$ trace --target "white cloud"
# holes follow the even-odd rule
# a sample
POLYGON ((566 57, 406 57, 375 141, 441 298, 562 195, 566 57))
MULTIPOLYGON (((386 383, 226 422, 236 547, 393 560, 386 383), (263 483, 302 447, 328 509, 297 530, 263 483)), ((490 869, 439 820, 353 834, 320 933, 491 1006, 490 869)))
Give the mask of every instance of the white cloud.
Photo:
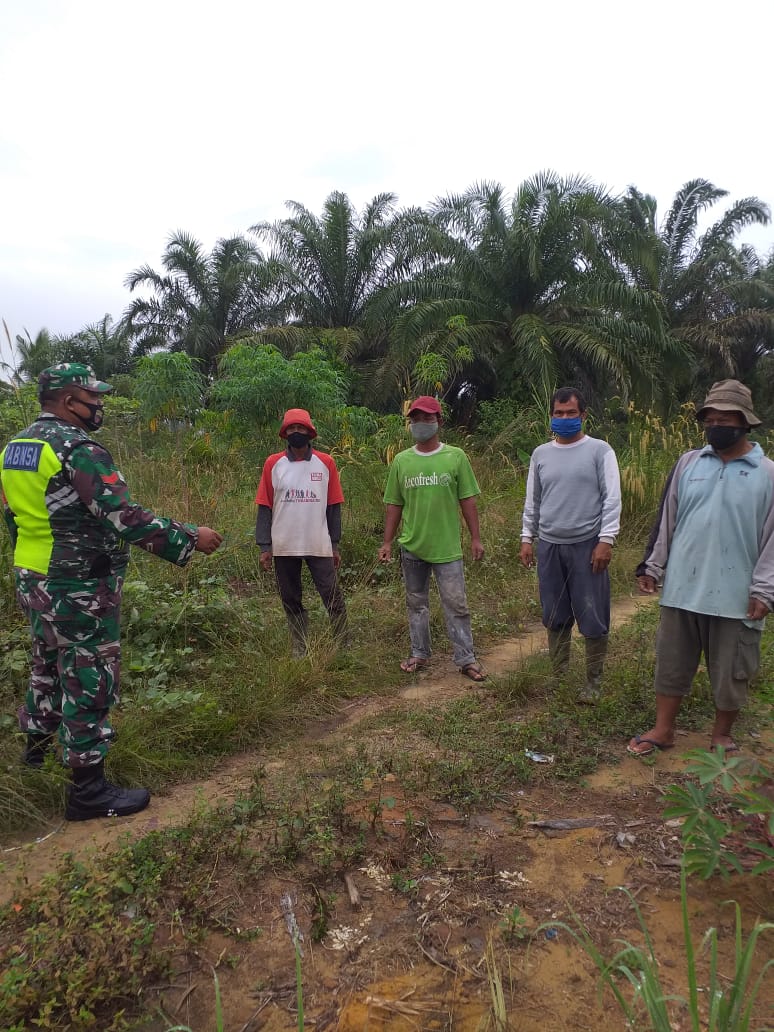
MULTIPOLYGON (((15 333, 23 327, 68 332, 108 311, 117 317, 129 300, 122 280, 138 264, 157 266, 168 234, 182 227, 210 246, 218 236, 244 231, 255 221, 282 217, 287 198, 317 210, 331 189, 344 189, 358 206, 383 189, 395 192, 404 204, 419 204, 482 179, 497 179, 509 189, 542 168, 584 173, 618 191, 631 183, 658 196, 662 209, 685 180, 701 175, 729 190, 732 198, 756 194, 773 203, 767 147, 761 146, 761 113, 768 99, 769 47, 774 11, 766 0, 740 0, 731 7, 711 8, 694 0, 629 5, 600 0, 535 5, 429 0, 396 0, 385 8, 348 0, 269 3, 136 0, 131 6, 81 0, 62 3, 29 0, 0 10, 0 91, 7 100, 0 126, 0 311, 15 333)), ((748 234, 757 247, 768 249, 772 231, 748 234)))

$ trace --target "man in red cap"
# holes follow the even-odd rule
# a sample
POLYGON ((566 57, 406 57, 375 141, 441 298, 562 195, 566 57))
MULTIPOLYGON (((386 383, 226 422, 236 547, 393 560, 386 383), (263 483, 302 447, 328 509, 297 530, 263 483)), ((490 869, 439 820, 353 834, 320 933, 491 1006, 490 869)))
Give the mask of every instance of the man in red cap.
POLYGON ((393 541, 402 520, 402 530, 399 540, 409 619, 411 656, 400 664, 403 671, 411 674, 425 667, 431 653, 429 607, 428 603, 430 575, 434 574, 454 652, 454 661, 464 675, 475 681, 484 681, 485 675, 475 657, 464 579, 459 521, 460 509, 470 533, 473 560, 480 560, 484 553, 480 537, 476 498, 480 491, 468 459, 461 449, 441 443, 438 436, 443 414, 438 399, 421 395, 409 407, 410 430, 416 445, 397 454, 392 464, 384 497, 386 512, 384 539, 378 553, 380 562, 390 562, 393 541))
POLYGON ((308 614, 302 603, 302 562, 306 562, 315 585, 329 614, 335 636, 340 642, 346 637, 346 610, 336 573, 340 564, 339 543, 341 535, 341 505, 344 500, 337 468, 331 456, 313 449, 310 442, 318 436, 308 411, 301 409, 289 409, 284 416, 278 435, 288 443, 286 449, 271 456, 265 461, 256 497, 257 506, 256 541, 261 550, 260 565, 267 573, 274 563, 276 580, 290 631, 293 657, 300 658, 307 653, 308 614))

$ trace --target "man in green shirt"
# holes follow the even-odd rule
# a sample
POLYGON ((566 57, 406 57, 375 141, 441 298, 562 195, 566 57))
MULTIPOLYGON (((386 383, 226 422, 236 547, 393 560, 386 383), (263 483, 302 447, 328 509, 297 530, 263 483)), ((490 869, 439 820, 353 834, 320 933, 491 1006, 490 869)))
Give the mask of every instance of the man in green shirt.
POLYGON ((454 661, 462 673, 474 681, 483 681, 485 675, 475 657, 465 588, 458 509, 470 531, 472 558, 479 561, 485 553, 480 536, 476 498, 480 491, 468 459, 462 450, 440 442, 441 406, 435 398, 423 396, 416 399, 409 408, 410 429, 416 445, 397 454, 391 466, 384 496, 386 511, 384 539, 378 553, 380 562, 390 562, 392 545, 402 519, 402 529, 399 540, 408 611, 412 655, 400 665, 403 672, 414 673, 425 667, 431 654, 429 603, 430 574, 434 574, 444 613, 448 634, 454 648, 454 661))

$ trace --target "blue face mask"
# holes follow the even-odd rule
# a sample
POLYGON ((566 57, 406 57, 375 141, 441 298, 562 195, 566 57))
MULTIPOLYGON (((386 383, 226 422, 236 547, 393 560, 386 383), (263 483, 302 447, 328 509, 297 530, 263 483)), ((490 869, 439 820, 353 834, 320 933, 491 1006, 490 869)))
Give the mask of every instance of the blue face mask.
POLYGON ((553 434, 563 437, 572 437, 581 431, 582 427, 582 421, 581 417, 564 418, 558 417, 551 417, 550 428, 553 434))

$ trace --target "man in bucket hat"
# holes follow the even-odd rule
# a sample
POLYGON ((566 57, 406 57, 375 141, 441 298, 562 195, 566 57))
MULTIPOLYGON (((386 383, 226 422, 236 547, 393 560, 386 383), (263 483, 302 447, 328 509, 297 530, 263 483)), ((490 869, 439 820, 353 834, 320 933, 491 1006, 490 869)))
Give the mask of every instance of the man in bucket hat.
POLYGON ((288 446, 282 451, 268 457, 264 465, 256 497, 257 506, 256 541, 261 550, 260 565, 267 572, 274 566, 276 581, 290 631, 292 653, 295 658, 305 656, 307 648, 308 616, 302 600, 302 566, 305 562, 329 615, 336 640, 343 641, 346 636, 346 609, 336 572, 340 564, 341 508, 344 499, 337 468, 331 456, 313 449, 311 443, 318 435, 307 410, 294 408, 286 411, 278 434, 288 446))
POLYGON ((73 770, 65 816, 69 820, 128 815, 143 809, 151 798, 146 789, 122 789, 104 779, 104 759, 114 734, 108 716, 118 698, 120 657, 119 616, 123 578, 128 561, 128 544, 135 544, 168 561, 184 566, 195 550, 210 555, 222 541, 216 531, 160 517, 131 501, 125 481, 108 451, 89 436, 102 426, 105 395, 112 389, 82 363, 60 363, 41 372, 37 389, 42 411, 33 424, 8 443, 0 458, 4 511, 14 548, 14 570, 18 600, 31 621, 33 666, 25 704, 19 711, 20 725, 28 740, 23 760, 28 766, 41 767, 58 734, 65 765, 73 770))
POLYGON ((761 422, 755 414, 749 389, 733 378, 714 383, 697 415, 706 435, 707 446, 682 454, 669 476, 658 518, 637 577, 641 592, 651 594, 661 585, 661 620, 656 641, 656 720, 653 728, 629 741, 628 752, 641 756, 674 746, 676 720, 683 698, 688 694, 703 652, 716 705, 710 745, 729 753, 739 749, 732 737, 732 727, 747 696, 749 682, 758 670, 763 619, 774 605, 774 463, 746 435, 761 422))

